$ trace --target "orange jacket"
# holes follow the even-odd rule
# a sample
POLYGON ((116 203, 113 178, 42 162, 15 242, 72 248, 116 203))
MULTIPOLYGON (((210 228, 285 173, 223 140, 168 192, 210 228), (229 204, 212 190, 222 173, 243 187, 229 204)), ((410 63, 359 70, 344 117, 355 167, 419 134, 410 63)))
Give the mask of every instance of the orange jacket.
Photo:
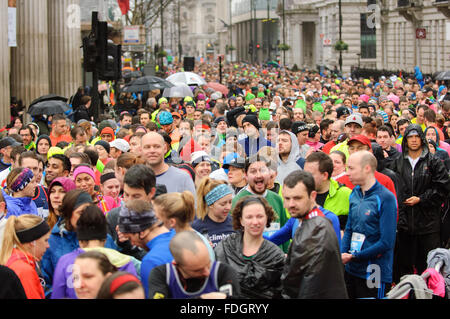
POLYGON ((39 277, 35 268, 36 264, 34 257, 19 250, 14 247, 12 254, 7 263, 6 266, 13 270, 19 278, 23 287, 25 292, 28 299, 45 299, 44 289, 43 288, 39 277))

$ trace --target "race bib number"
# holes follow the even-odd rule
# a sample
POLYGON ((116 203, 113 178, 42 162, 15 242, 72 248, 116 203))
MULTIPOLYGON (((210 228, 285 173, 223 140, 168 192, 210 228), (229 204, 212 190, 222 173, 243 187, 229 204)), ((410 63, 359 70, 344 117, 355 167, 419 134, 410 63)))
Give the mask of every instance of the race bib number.
POLYGON ((263 234, 264 235, 269 237, 279 230, 280 230, 280 223, 278 222, 272 222, 270 225, 270 227, 266 227, 263 234))
POLYGON ((350 249, 350 253, 360 252, 365 239, 365 235, 359 233, 353 232, 352 235, 350 249))

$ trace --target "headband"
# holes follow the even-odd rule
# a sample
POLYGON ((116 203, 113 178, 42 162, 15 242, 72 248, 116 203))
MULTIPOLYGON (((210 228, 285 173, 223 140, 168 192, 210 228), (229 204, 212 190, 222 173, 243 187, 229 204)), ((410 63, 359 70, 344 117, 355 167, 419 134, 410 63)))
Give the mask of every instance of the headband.
POLYGON ((210 206, 220 199, 232 193, 229 187, 225 184, 221 184, 213 189, 208 193, 206 194, 205 199, 207 205, 210 206))
POLYGON ((199 124, 195 126, 195 129, 199 129, 199 128, 210 131, 211 129, 208 125, 204 124, 199 124))
POLYGON ((16 231, 16 234, 20 242, 23 244, 32 242, 40 238, 46 234, 50 231, 50 227, 44 219, 40 223, 35 226, 31 228, 19 231, 16 231))
POLYGON ((101 175, 100 180, 101 184, 103 184, 107 181, 111 179, 117 178, 116 177, 114 172, 109 172, 111 173, 108 173, 101 175))
POLYGON ((16 192, 23 190, 26 186, 30 183, 34 176, 32 171, 30 169, 26 168, 16 177, 16 178, 10 187, 11 191, 16 192))
POLYGON ((136 282, 140 284, 141 282, 134 276, 130 274, 126 274, 124 275, 119 277, 115 279, 111 282, 110 289, 110 294, 113 295, 118 288, 124 284, 128 282, 136 282))

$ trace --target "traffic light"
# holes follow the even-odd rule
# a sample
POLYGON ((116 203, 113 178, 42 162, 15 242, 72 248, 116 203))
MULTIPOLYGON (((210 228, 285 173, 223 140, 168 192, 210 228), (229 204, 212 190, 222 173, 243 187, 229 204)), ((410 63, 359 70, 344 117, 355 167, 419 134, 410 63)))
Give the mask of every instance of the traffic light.
POLYGON ((253 45, 252 41, 249 45, 248 54, 251 55, 253 54, 253 45))
POLYGON ((110 40, 108 40, 105 54, 100 57, 99 72, 99 80, 110 81, 117 80, 121 78, 121 63, 122 65, 121 56, 122 54, 121 49, 121 45, 116 45, 110 40))
POLYGON ((106 22, 99 22, 97 31, 98 47, 99 53, 98 70, 97 68, 99 80, 110 81, 117 80, 121 78, 121 45, 115 45, 112 41, 108 39, 108 27, 106 22))
POLYGON ((121 58, 122 54, 121 49, 121 45, 116 45, 110 40, 108 40, 108 26, 106 22, 98 21, 97 14, 93 11, 92 30, 90 35, 83 39, 84 68, 86 72, 97 72, 99 79, 107 81, 118 80, 121 78, 121 58))
POLYGON ((96 39, 91 37, 85 37, 87 38, 83 38, 83 57, 84 70, 87 72, 92 72, 96 69, 97 63, 97 57, 98 53, 97 52, 96 39))
POLYGON ((261 46, 258 42, 256 45, 256 49, 260 49, 261 47, 261 46))

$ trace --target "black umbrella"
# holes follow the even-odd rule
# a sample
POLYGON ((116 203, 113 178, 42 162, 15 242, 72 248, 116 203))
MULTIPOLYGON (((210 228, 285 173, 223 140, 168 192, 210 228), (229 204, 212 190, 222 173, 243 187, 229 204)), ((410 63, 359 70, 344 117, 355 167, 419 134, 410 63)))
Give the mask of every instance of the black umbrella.
POLYGON ((70 109, 64 101, 54 100, 47 100, 49 101, 45 101, 39 102, 31 106, 28 110, 28 112, 31 116, 46 115, 63 114, 70 109))
POLYGON ((33 101, 29 106, 30 107, 38 103, 45 101, 60 101, 67 102, 68 100, 67 98, 53 94, 48 94, 50 95, 45 95, 38 98, 33 101))
POLYGON ((145 76, 132 81, 122 89, 123 92, 127 92, 132 93, 149 91, 157 89, 161 89, 170 88, 174 86, 173 84, 166 80, 159 77, 153 76, 145 76))
POLYGON ((450 71, 444 71, 446 72, 442 72, 438 74, 435 78, 435 80, 441 81, 450 80, 450 71))
POLYGON ((135 78, 139 78, 142 77, 142 73, 139 71, 134 71, 130 72, 123 72, 122 78, 123 77, 125 79, 135 78))

